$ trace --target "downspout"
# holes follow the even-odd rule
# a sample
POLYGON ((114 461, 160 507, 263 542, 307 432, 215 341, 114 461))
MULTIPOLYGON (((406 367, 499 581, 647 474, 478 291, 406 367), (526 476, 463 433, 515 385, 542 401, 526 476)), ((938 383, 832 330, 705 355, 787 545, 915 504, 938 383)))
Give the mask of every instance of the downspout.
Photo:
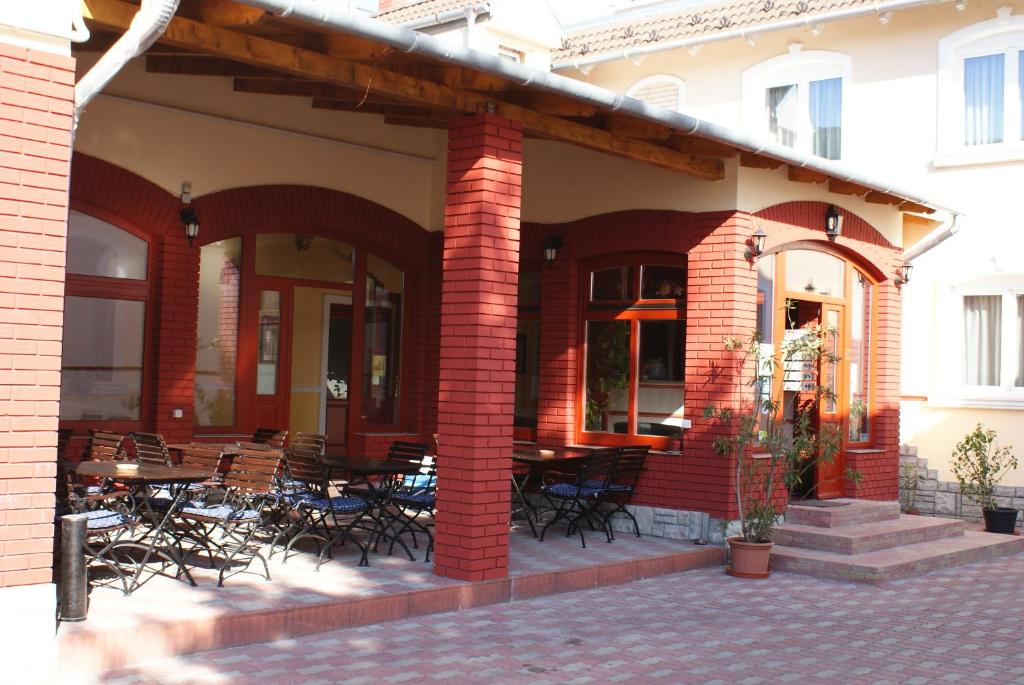
POLYGON ((81 114, 94 97, 104 88, 129 61, 142 54, 163 34, 177 9, 180 0, 142 0, 142 4, 127 30, 78 82, 75 86, 75 101, 73 115, 73 131, 77 129, 81 114))

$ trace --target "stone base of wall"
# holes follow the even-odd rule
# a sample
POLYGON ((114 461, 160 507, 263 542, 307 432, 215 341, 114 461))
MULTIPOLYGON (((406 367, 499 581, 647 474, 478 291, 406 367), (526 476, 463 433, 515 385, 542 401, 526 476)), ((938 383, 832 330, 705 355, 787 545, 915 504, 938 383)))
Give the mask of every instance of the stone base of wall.
POLYGON ((55 643, 56 617, 56 586, 51 583, 0 588, 0 614, 3 618, 0 622, 0 644, 5 657, 0 674, 0 685, 35 682, 46 682, 56 662, 55 643))
MULTIPOLYGON (((981 508, 971 500, 961 496, 959 483, 938 480, 938 470, 928 469, 928 459, 918 456, 917 447, 904 445, 901 449, 900 462, 900 503, 905 512, 912 504, 921 515, 960 519, 970 521, 982 521, 981 508)), ((998 505, 1018 509, 1018 521, 1024 520, 1024 487, 1004 486, 997 486, 995 494, 998 505)))

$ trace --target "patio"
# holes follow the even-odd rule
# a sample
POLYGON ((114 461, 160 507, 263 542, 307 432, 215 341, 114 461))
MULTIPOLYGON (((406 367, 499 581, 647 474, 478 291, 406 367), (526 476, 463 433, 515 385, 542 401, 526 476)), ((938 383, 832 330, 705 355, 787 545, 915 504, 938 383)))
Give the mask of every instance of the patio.
POLYGON ((222 589, 216 587, 216 572, 196 567, 193 572, 198 588, 168 577, 154 576, 128 598, 112 587, 96 587, 91 590, 88 620, 81 623, 63 623, 57 631, 62 669, 71 671, 97 672, 150 660, 424 615, 520 600, 562 592, 628 582, 724 562, 724 549, 664 539, 620 534, 612 545, 595 541, 582 550, 576 537, 565 537, 558 528, 541 543, 534 539, 525 524, 514 527, 510 536, 509 578, 479 582, 462 582, 434 575, 432 565, 400 555, 370 554, 370 568, 358 568, 358 555, 351 546, 336 548, 335 558, 315 572, 315 555, 303 551, 282 564, 280 553, 271 562, 271 583, 254 573, 232 576, 222 589))

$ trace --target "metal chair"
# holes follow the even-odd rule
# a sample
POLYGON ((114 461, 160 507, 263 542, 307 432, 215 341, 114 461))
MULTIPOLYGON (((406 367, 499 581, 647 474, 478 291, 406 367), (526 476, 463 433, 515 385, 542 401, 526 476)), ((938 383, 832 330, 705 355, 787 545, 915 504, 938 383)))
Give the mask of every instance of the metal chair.
POLYGON ((638 523, 634 516, 626 507, 631 500, 636 488, 640 475, 644 469, 650 447, 646 445, 620 447, 612 465, 612 473, 609 479, 607 490, 603 498, 605 503, 613 506, 608 508, 603 517, 603 524, 614 541, 614 532, 610 524, 611 517, 620 512, 630 519, 633 523, 636 536, 641 537, 638 523))
MULTIPOLYGON (((434 540, 430 528, 434 527, 434 518, 436 506, 436 461, 434 457, 424 456, 420 463, 422 467, 419 474, 404 477, 402 486, 391 493, 386 503, 395 510, 391 520, 388 525, 393 526, 397 523, 397 530, 393 530, 388 553, 393 551, 395 543, 404 533, 411 533, 414 548, 418 548, 416 532, 424 534, 428 540, 425 557, 426 562, 430 561, 434 540), (424 514, 430 518, 426 523, 420 519, 424 514)), ((405 547, 411 559, 415 559, 412 553, 405 547)))
POLYGON ((561 482, 547 482, 539 488, 555 515, 543 528, 539 538, 542 542, 546 532, 553 524, 564 520, 568 523, 567 536, 578 530, 582 546, 586 547, 582 524, 585 523, 593 529, 595 524, 599 524, 609 543, 613 540, 606 523, 598 510, 608 495, 613 473, 613 465, 618 453, 618 448, 603 448, 592 452, 579 461, 579 471, 573 475, 549 470, 545 475, 545 480, 561 478, 561 482))

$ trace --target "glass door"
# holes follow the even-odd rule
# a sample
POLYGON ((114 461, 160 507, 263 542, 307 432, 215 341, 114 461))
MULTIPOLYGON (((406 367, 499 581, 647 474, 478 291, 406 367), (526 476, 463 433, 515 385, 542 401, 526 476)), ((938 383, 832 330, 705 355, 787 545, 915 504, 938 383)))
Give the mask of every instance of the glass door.
POLYGON ((288 428, 290 349, 290 315, 291 293, 289 288, 270 286, 257 281, 250 319, 255 334, 254 427, 288 428))
POLYGON ((847 411, 846 407, 848 396, 846 389, 845 364, 842 359, 844 348, 844 306, 834 304, 823 304, 821 310, 825 353, 822 357, 820 373, 821 384, 826 393, 819 404, 819 426, 821 445, 834 445, 835 453, 831 460, 817 459, 815 479, 817 485, 815 495, 819 500, 841 497, 844 468, 844 435, 843 426, 847 411))

